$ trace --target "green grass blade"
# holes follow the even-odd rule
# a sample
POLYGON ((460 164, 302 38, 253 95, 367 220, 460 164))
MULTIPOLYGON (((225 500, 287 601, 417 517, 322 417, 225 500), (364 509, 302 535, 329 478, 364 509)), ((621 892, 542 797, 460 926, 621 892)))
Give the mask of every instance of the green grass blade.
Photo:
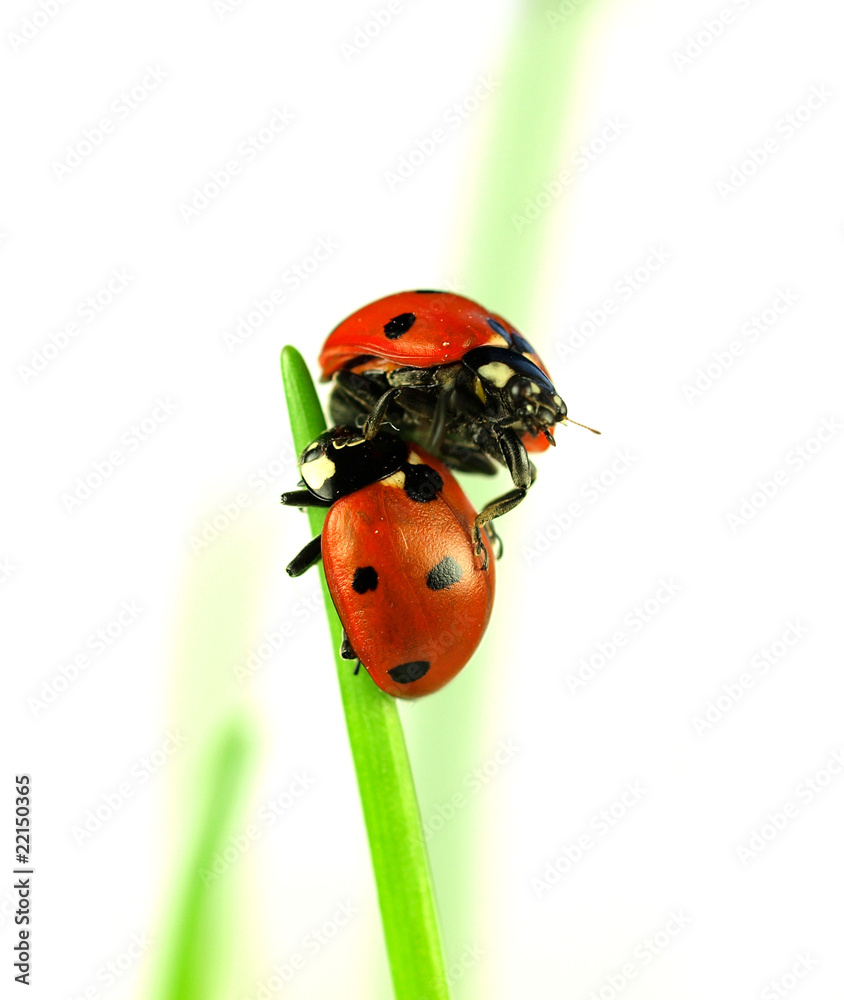
MULTIPOLYGON (((342 631, 320 566, 326 611, 369 843, 396 1000, 448 1000, 449 994, 428 859, 414 784, 395 700, 381 691, 364 672, 355 677, 350 662, 338 657, 342 631)), ((312 379, 299 352, 287 345, 282 352, 281 367, 295 447, 300 451, 326 428, 325 421, 312 379)), ((311 507, 308 511, 312 533, 320 533, 326 511, 311 507)))
POLYGON ((515 219, 524 216, 527 202, 545 194, 545 183, 554 180, 565 167, 575 176, 570 145, 581 96, 591 38, 608 6, 607 0, 590 0, 560 13, 563 7, 540 0, 524 0, 518 13, 507 63, 502 74, 502 90, 494 110, 495 122, 487 141, 481 167, 472 179, 469 206, 464 215, 457 267, 466 282, 466 294, 500 311, 537 342, 537 333, 531 329, 543 284, 555 280, 546 259, 560 230, 561 215, 568 207, 572 194, 567 187, 537 219, 516 225, 515 219))
POLYGON ((170 938, 174 942, 164 962, 157 996, 159 1000, 208 1000, 224 996, 221 980, 225 981, 231 949, 227 936, 232 933, 227 923, 232 903, 225 895, 227 887, 215 880, 207 881, 203 874, 211 871, 227 844, 227 838, 233 831, 250 770, 254 750, 248 720, 238 715, 220 726, 212 737, 206 765, 199 772, 204 782, 193 841, 184 869, 184 883, 178 890, 170 938))

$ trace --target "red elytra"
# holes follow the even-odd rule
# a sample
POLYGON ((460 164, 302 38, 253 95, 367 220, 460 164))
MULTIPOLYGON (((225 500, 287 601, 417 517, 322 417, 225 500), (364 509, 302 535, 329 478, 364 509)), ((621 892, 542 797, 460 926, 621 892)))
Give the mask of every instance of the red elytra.
POLYGON ((471 537, 476 512, 449 470, 438 460, 414 445, 410 449, 410 463, 427 465, 439 474, 443 485, 434 499, 421 503, 407 495, 401 471, 335 501, 328 510, 322 533, 322 557, 330 593, 352 647, 370 676, 382 690, 397 697, 412 698, 435 692, 450 680, 466 665, 482 638, 491 614, 495 584, 494 558, 490 555, 486 570, 471 537))
MULTIPOLYGON (((356 372, 375 371, 390 372, 404 367, 427 368, 457 362, 472 349, 492 347, 513 350, 535 364, 547 376, 547 368, 532 347, 512 324, 502 317, 483 308, 479 303, 454 293, 434 291, 405 291, 384 297, 359 309, 344 320, 329 334, 319 358, 323 381, 329 381, 341 368, 356 372), (411 324, 402 330, 403 317, 412 317, 411 324)), ((526 432, 521 438, 527 451, 536 453, 547 450, 551 444, 543 434, 533 435, 526 432)))

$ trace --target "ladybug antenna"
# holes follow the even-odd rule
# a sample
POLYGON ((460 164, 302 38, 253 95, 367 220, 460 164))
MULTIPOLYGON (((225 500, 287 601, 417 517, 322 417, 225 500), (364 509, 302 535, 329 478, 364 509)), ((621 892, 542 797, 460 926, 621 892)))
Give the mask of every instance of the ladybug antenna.
POLYGON ((601 433, 600 431, 586 425, 573 420, 565 416, 562 421, 563 424, 570 423, 582 427, 590 431, 595 434, 600 435, 601 433))

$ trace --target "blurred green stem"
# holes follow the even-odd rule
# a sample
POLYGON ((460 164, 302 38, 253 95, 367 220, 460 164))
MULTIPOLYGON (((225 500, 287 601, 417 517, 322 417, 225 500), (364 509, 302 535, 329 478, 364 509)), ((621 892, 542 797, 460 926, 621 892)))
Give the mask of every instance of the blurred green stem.
MULTIPOLYGON (((411 770, 395 700, 381 691, 363 671, 355 677, 350 662, 339 657, 342 630, 320 566, 327 619, 334 650, 343 705, 367 831, 396 1000, 448 1000, 449 995, 427 852, 411 770)), ((300 353, 288 345, 281 353, 281 369, 295 446, 299 452, 327 427, 311 376, 300 353)), ((326 511, 311 507, 308 512, 312 534, 320 534, 326 511)))

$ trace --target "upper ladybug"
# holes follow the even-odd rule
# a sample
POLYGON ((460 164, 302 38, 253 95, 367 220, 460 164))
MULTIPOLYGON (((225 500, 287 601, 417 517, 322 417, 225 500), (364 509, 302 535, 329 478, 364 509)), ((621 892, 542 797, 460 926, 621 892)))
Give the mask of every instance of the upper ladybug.
POLYGON ((527 340, 506 320, 469 299, 453 293, 421 290, 397 293, 375 301, 347 317, 329 334, 319 358, 323 382, 333 378, 337 384, 330 403, 332 418, 339 423, 350 423, 362 417, 365 437, 375 436, 383 419, 406 432, 427 431, 426 447, 453 467, 467 471, 494 472, 493 459, 507 465, 516 488, 485 506, 476 519, 475 539, 480 546, 480 526, 516 506, 525 495, 537 474, 526 453, 542 451, 555 442, 551 431, 556 423, 567 420, 566 406, 550 380, 546 368, 527 340))

